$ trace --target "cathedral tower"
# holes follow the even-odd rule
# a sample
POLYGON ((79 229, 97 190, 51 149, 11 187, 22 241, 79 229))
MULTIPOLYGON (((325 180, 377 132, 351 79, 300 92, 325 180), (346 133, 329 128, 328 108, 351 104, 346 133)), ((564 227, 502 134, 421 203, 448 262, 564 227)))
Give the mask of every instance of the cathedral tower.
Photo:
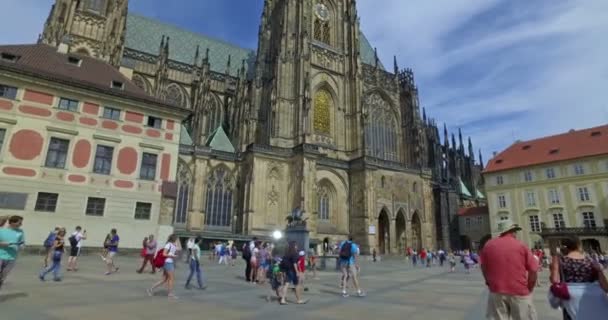
POLYGON ((357 84, 359 65, 359 24, 354 0, 321 0, 307 1, 285 0, 266 0, 259 32, 259 43, 253 92, 253 102, 258 116, 257 139, 259 143, 268 143, 275 146, 292 147, 304 143, 324 145, 340 150, 351 151, 357 148, 352 128, 356 126, 358 106, 359 88, 357 84))
POLYGON ((68 44, 69 52, 75 52, 95 57, 108 62, 117 67, 121 61, 125 37, 126 18, 128 9, 128 0, 56 0, 45 24, 44 29, 39 41, 54 46, 58 46, 62 43, 68 44))

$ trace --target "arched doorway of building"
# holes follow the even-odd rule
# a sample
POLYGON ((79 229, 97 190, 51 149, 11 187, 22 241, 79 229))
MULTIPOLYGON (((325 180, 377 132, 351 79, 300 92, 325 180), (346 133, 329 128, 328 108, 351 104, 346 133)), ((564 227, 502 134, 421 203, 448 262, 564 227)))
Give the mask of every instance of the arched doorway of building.
POLYGON ((422 241, 421 232, 421 223, 419 215, 417 211, 412 215, 411 223, 412 233, 412 247, 417 250, 420 250, 422 247, 421 239, 422 241))
POLYGON ((406 232, 405 234, 406 226, 406 221, 404 212, 401 209, 397 214, 395 224, 396 222, 396 237, 398 254, 405 254, 406 242, 406 232))
POLYGON ((378 220, 378 249, 380 254, 386 254, 390 252, 390 221, 387 212, 383 209, 380 213, 378 220))
POLYGON ((601 249, 599 241, 595 239, 583 239, 582 242, 583 250, 587 252, 598 252, 598 253, 602 252, 601 249))

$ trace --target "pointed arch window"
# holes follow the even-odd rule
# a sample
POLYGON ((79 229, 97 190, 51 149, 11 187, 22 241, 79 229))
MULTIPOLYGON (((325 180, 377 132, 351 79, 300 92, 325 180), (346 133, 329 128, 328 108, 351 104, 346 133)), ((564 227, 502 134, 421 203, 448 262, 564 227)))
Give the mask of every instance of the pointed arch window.
POLYGON ((314 23, 314 39, 329 45, 331 36, 330 18, 331 14, 330 9, 322 2, 318 2, 314 7, 315 16, 314 23))
POLYGON ((165 91, 165 101, 170 104, 177 106, 183 107, 187 107, 186 99, 184 94, 180 87, 179 86, 175 84, 170 84, 165 91))
POLYGON ((365 128, 366 154, 373 157, 391 161, 399 161, 398 150, 398 140, 397 119, 389 103, 385 100, 377 93, 372 93, 365 98, 365 105, 368 111, 367 121, 365 128))
POLYGON ((133 78, 133 83, 138 87, 147 92, 148 92, 146 82, 141 75, 134 75, 133 78))
POLYGON ((331 110, 333 110, 333 99, 331 94, 325 89, 321 89, 316 92, 314 99, 314 115, 313 119, 315 132, 317 133, 329 135, 331 132, 331 110))
POLYGON ((212 97, 209 101, 206 107, 207 112, 206 127, 206 134, 209 135, 213 133, 222 123, 223 119, 223 115, 222 110, 220 104, 216 98, 212 97))
POLYGON ((174 224, 186 224, 187 220, 189 204, 190 188, 192 180, 192 176, 190 171, 186 165, 180 163, 178 170, 177 179, 177 196, 175 208, 174 220, 174 224))
POLYGON ((83 9, 89 11, 102 15, 104 15, 105 14, 106 0, 85 0, 84 3, 83 9))
POLYGON ((209 226, 224 227, 230 227, 233 209, 233 195, 232 178, 225 168, 218 168, 210 174, 207 185, 206 202, 206 209, 205 224, 209 226))
POLYGON ((331 217, 332 203, 332 193, 330 187, 325 184, 321 184, 318 191, 318 214, 319 220, 330 221, 331 217))

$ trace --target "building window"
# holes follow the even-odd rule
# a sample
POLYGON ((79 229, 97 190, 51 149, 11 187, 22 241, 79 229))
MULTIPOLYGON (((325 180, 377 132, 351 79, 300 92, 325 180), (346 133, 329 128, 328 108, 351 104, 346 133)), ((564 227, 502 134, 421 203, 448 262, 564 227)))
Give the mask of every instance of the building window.
POLYGON ((555 173, 554 168, 547 168, 546 171, 546 175, 547 179, 554 179, 556 177, 555 173))
POLYGON ((233 180, 224 168, 218 168, 210 174, 207 183, 206 206, 205 224, 210 226, 225 227, 231 226, 233 206, 233 180))
POLYGON ((477 222, 476 220, 477 225, 481 226, 483 222, 483 217, 481 216, 477 216, 477 222))
POLYGON ((562 229, 566 227, 565 221, 562 213, 561 212, 559 213, 553 213, 552 215, 555 229, 562 229))
POLYGON ((95 158, 93 171, 94 173, 103 174, 109 175, 111 171, 112 166, 113 152, 114 148, 109 146, 98 145, 96 149, 96 153, 95 158))
POLYGON ((319 217, 320 220, 324 220, 326 221, 330 220, 330 209, 331 211, 330 204, 331 200, 330 197, 330 193, 329 189, 325 186, 322 186, 319 191, 318 197, 319 197, 318 211, 319 217))
POLYGON ((187 221, 189 202, 189 191, 192 179, 192 175, 190 171, 186 165, 179 163, 178 167, 177 180, 178 184, 177 197, 175 209, 174 224, 185 224, 187 221))
POLYGON ((106 14, 105 13, 105 4, 106 0, 85 0, 84 3, 84 10, 86 10, 102 15, 106 14))
POLYGON ((533 176, 531 171, 526 171, 524 174, 524 180, 527 182, 531 182, 533 180, 533 176))
POLYGON ((586 228, 596 228, 596 223, 593 212, 582 212, 583 222, 583 226, 586 228))
POLYGON ((109 107, 104 107, 103 118, 105 118, 115 120, 120 120, 120 118, 121 110, 115 108, 109 107))
POLYGON ((465 217, 465 223, 466 229, 470 229, 471 225, 471 219, 467 217, 466 219, 465 217))
POLYGON ((314 99, 314 115, 313 119, 314 129, 316 133, 328 135, 331 133, 331 112, 333 109, 333 99, 331 95, 326 89, 321 89, 316 92, 314 99))
POLYGON ((2 151, 2 149, 6 133, 6 129, 0 128, 0 154, 2 151))
POLYGON ((106 200, 105 198, 89 197, 88 197, 86 209, 86 215, 95 216, 103 216, 105 208, 105 204, 106 200))
POLYGON ((574 167, 574 174, 577 175, 583 175, 584 173, 584 166, 581 164, 575 164, 574 167))
POLYGON ((15 87, 4 85, 0 84, 0 97, 7 99, 15 100, 16 98, 17 92, 17 88, 15 87))
POLYGON ((501 208, 506 208, 507 204, 506 205, 506 200, 505 195, 498 195, 498 207, 501 208))
POLYGON ((559 193, 557 189, 549 189, 549 199, 551 204, 560 204, 560 200, 559 193))
POLYGON ((156 117, 150 116, 148 117, 147 126, 154 128, 160 129, 162 126, 162 119, 156 117))
POLYGON ((526 193, 527 206, 529 207, 533 207, 536 206, 535 196, 535 192, 533 191, 529 191, 527 192, 526 193))
POLYGON ((541 228, 539 218, 537 215, 531 215, 529 216, 530 226, 530 230, 533 232, 540 232, 541 230, 541 228))
POLYGON ((503 176, 496 176, 496 184, 498 185, 502 185, 504 183, 503 176))
POLYGON ((364 105, 367 107, 364 109, 369 110, 365 126, 365 130, 366 152, 369 156, 391 161, 398 161, 399 157, 398 152, 399 146, 397 118, 390 104, 381 96, 377 93, 373 93, 365 97, 364 105))
POLYGON ((509 216, 505 215, 502 215, 499 217, 500 221, 504 221, 509 220, 509 216))
POLYGON ((78 111, 78 109, 79 101, 65 98, 60 98, 58 106, 58 109, 66 110, 74 112, 78 111))
POLYGON ((58 193, 53 193, 39 192, 37 198, 35 206, 35 211, 54 212, 55 212, 57 204, 58 197, 58 193))
POLYGON ((154 180, 156 176, 157 154, 143 153, 140 172, 140 178, 144 180, 154 180))
POLYGON ((151 203, 137 202, 136 203, 135 214, 134 218, 137 220, 150 220, 152 204, 151 203))
POLYGON ((4 192, 0 191, 0 209, 19 210, 24 210, 27 202, 28 193, 4 192))
POLYGON ((589 192, 587 187, 579 187, 578 189, 579 199, 581 202, 585 202, 590 201, 590 197, 589 192))
POLYGON ((49 145, 46 159, 45 166, 51 168, 57 168, 61 169, 65 168, 65 166, 69 144, 69 140, 62 139, 56 138, 51 138, 49 145))

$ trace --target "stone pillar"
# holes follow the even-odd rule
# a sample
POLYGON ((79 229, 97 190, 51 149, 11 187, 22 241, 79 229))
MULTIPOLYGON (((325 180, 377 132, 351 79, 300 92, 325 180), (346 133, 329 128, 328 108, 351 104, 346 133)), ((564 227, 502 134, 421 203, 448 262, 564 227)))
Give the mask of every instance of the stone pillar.
POLYGON ((390 247, 387 251, 392 254, 398 253, 398 249, 396 231, 396 219, 392 218, 389 218, 389 235, 390 247))

